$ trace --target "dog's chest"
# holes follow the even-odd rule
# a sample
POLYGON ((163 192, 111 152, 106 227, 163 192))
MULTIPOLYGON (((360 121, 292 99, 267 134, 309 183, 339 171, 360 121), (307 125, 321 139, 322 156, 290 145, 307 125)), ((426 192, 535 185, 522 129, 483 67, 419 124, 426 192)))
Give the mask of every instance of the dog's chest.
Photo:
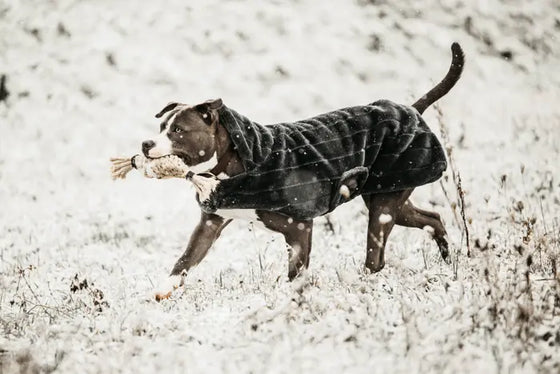
POLYGON ((243 220, 252 223, 256 227, 263 229, 268 230, 263 223, 259 216, 257 215, 256 210, 252 209, 219 209, 213 214, 215 214, 226 219, 230 219, 243 220))

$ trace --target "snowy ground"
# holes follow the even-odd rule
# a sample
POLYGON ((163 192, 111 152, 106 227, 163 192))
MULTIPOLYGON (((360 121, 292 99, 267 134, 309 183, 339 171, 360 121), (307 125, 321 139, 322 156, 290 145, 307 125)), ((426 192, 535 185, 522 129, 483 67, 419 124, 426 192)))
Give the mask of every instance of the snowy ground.
MULTIPOLYGON (((560 162, 559 62, 560 8, 557 1, 474 1, 448 0, 251 2, 247 1, 148 2, 118 1, 32 1, 0 0, 0 74, 6 74, 9 97, 0 104, 0 373, 221 372, 285 373, 311 372, 394 373, 423 372, 559 372, 560 366, 560 268, 560 162), (417 190, 412 199, 420 206, 440 211, 446 223, 456 256, 453 267, 445 265, 425 232, 396 228, 390 238, 384 271, 370 276, 363 272, 366 218, 363 204, 357 199, 332 213, 333 233, 322 218, 317 219, 309 276, 292 284, 287 282, 287 257, 280 237, 252 230, 245 222, 232 224, 203 263, 189 274, 186 288, 160 304, 151 299, 154 281, 167 273, 182 250, 199 215, 192 189, 182 181, 154 181, 134 176, 120 183, 109 180, 109 156, 135 154, 140 143, 158 130, 154 114, 171 99, 192 103, 220 96, 227 105, 262 123, 293 120, 349 105, 364 104, 382 97, 409 104, 443 77, 449 66, 451 41, 459 41, 468 54, 462 81, 440 103, 455 163, 463 182, 472 256, 468 258, 462 226, 455 216, 456 188, 451 178, 417 190)), ((438 134, 440 122, 432 108, 424 116, 438 134)))

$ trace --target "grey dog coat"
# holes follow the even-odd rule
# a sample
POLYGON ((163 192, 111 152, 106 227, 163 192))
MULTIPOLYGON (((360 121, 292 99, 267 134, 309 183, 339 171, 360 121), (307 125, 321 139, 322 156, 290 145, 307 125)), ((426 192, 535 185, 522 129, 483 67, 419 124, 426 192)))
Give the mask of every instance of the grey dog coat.
POLYGON ((218 110, 220 124, 225 127, 245 169, 243 173, 221 180, 208 199, 199 202, 204 211, 212 213, 219 209, 254 209, 278 212, 300 220, 311 219, 329 212, 341 204, 357 196, 403 190, 430 183, 440 178, 447 165, 445 155, 441 145, 416 109, 386 100, 380 100, 367 105, 345 108, 293 123, 281 123, 264 126, 253 121, 224 106, 218 110), (346 185, 350 193, 344 197, 340 192, 342 185, 346 185))

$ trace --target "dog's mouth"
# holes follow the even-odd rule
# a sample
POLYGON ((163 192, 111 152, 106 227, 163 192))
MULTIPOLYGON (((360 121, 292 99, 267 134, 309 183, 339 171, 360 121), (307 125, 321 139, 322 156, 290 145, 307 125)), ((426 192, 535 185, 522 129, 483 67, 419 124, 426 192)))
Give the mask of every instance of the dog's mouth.
POLYGON ((192 158, 188 155, 184 153, 174 153, 172 154, 180 158, 187 166, 192 165, 192 158))
POLYGON ((146 158, 150 160, 154 160, 164 158, 170 156, 176 156, 180 158, 186 165, 190 165, 191 159, 188 155, 182 155, 184 154, 178 155, 180 154, 174 154, 170 153, 162 156, 152 157, 154 156, 147 156, 146 158))
POLYGON ((158 156, 157 157, 151 156, 146 156, 145 154, 145 157, 149 160, 154 160, 161 159, 172 155, 170 154, 166 154, 168 155, 158 156))
POLYGON ((186 165, 191 165, 191 161, 192 161, 190 157, 186 155, 178 155, 179 159, 180 157, 186 165))

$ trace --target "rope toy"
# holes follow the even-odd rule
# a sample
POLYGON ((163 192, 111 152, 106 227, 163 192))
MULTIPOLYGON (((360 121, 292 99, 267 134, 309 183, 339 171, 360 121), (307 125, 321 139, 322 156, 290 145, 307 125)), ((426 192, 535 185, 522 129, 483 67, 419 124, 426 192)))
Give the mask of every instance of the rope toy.
POLYGON ((182 159, 174 155, 169 155, 155 159, 149 159, 140 154, 136 154, 130 158, 122 157, 114 157, 110 159, 111 163, 111 174, 113 180, 126 178, 127 174, 133 169, 137 169, 143 173, 145 177, 150 178, 164 179, 171 178, 185 178, 193 183, 198 194, 201 202, 207 200, 220 182, 215 175, 208 172, 197 174, 190 170, 190 168, 184 163, 182 159))

